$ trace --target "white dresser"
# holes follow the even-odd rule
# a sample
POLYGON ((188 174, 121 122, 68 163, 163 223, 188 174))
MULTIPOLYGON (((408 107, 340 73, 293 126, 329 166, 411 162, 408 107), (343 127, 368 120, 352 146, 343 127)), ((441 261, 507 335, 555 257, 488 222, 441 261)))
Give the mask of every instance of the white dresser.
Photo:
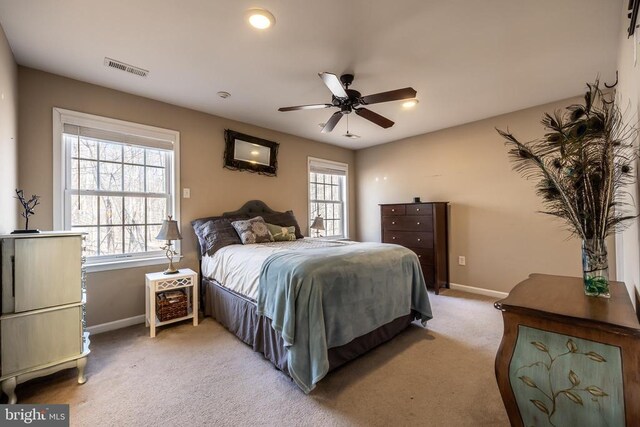
POLYGON ((8 395, 11 405, 17 401, 15 390, 17 384, 65 369, 78 368, 78 383, 82 384, 86 381, 84 370, 89 352, 89 334, 86 330, 85 315, 85 304, 86 300, 83 250, 84 234, 75 232, 43 232, 35 234, 0 235, 0 276, 1 280, 0 299, 1 312, 0 319, 0 385, 3 392, 8 395))

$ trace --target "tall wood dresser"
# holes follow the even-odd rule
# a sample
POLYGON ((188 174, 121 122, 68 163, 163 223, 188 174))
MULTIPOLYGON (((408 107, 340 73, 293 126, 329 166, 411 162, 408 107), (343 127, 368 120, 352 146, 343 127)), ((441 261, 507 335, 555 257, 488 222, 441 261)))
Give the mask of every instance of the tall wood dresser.
POLYGON ((82 249, 84 234, 75 232, 47 232, 35 234, 0 235, 0 276, 1 280, 0 297, 0 385, 3 392, 8 395, 10 405, 17 402, 15 390, 17 384, 64 369, 78 368, 78 383, 85 383, 84 370, 89 349, 89 334, 86 330, 85 315, 85 292, 82 249))
POLYGON ((404 246, 415 252, 418 256, 428 288, 432 288, 437 295, 441 287, 449 287, 448 231, 448 202, 431 202, 429 203, 386 204, 381 204, 381 238, 383 243, 391 243, 404 246))

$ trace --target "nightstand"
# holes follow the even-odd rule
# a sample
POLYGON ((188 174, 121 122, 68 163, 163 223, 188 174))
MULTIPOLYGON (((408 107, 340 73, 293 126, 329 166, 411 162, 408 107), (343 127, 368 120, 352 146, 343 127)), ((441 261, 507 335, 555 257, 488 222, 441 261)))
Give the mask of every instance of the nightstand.
POLYGON ((180 269, 178 273, 174 274, 164 274, 161 272, 149 273, 145 275, 146 281, 145 289, 146 311, 146 326, 150 328, 150 337, 155 337, 157 327, 189 319, 193 319, 193 326, 198 326, 198 277, 197 273, 190 269, 180 269), (169 320, 161 321, 157 318, 156 311, 156 299, 158 294, 162 292, 184 290, 187 297, 187 315, 169 320))

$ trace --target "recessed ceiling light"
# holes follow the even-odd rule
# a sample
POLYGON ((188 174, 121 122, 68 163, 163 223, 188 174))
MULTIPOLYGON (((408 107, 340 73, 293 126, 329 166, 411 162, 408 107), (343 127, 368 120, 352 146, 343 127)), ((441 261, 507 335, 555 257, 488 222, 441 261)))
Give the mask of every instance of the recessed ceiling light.
POLYGON ((254 8, 255 9, 250 9, 246 12, 246 16, 248 21, 251 26, 257 29, 263 30, 269 28, 275 24, 275 17, 268 11, 264 9, 254 8))
POLYGON ((418 99, 412 99, 404 102, 403 101, 402 107, 406 109, 409 109, 415 107, 418 103, 419 102, 418 99))
POLYGON ((221 98, 226 99, 230 97, 231 95, 231 94, 225 91, 220 91, 216 94, 221 98))

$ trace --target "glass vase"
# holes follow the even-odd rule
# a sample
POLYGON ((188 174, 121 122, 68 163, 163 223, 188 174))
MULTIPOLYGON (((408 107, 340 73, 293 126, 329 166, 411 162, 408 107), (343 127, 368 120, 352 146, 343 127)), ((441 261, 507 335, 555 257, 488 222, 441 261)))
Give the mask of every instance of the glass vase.
POLYGON ((585 239, 582 244, 582 257, 583 271, 584 291, 587 296, 594 296, 610 298, 609 284, 608 261, 606 244, 604 239, 585 239))

